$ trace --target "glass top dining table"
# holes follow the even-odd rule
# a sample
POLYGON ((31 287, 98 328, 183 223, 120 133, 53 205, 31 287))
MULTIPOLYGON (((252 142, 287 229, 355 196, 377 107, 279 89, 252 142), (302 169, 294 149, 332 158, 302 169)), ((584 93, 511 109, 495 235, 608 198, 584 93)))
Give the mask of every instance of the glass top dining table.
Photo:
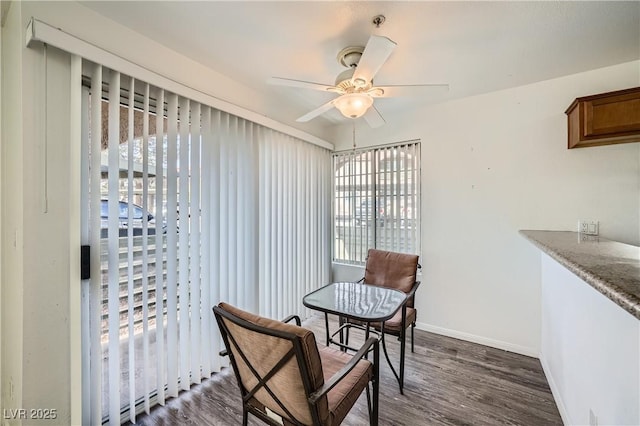
MULTIPOLYGON (((327 347, 331 344, 336 344, 343 350, 357 350, 348 345, 350 328, 357 328, 365 330, 365 339, 369 337, 370 332, 378 335, 382 345, 384 355, 391 370, 398 382, 400 393, 403 394, 404 380, 404 362, 400 362, 399 372, 395 369, 387 351, 384 335, 385 322, 394 316, 398 311, 402 309, 400 338, 403 342, 405 338, 405 325, 407 296, 404 292, 389 288, 367 284, 363 282, 335 282, 322 287, 310 293, 303 297, 303 305, 311 309, 320 311, 324 313, 327 347), (330 334, 328 314, 338 315, 340 325, 337 332, 330 334), (380 328, 379 334, 370 330, 371 323, 378 323, 380 328), (358 324, 350 324, 349 319, 364 323, 364 327, 358 324), (332 338, 339 334, 338 342, 332 338)), ((404 345, 401 345, 401 360, 404 360, 404 345)))
POLYGON ((388 320, 400 309, 407 297, 405 293, 397 290, 358 282, 335 282, 322 287, 304 296, 303 303, 308 308, 364 322, 376 322, 388 320))
POLYGON ((358 350, 348 345, 349 329, 358 328, 365 330, 365 339, 369 337, 370 329, 370 323, 380 323, 381 331, 378 335, 382 345, 384 356, 399 384, 400 393, 403 395, 404 370, 401 362, 399 374, 394 368, 387 352, 384 336, 384 321, 390 319, 402 308, 402 314, 401 339, 404 339, 405 324, 404 323, 407 295, 403 292, 394 289, 367 284, 362 282, 335 282, 322 287, 310 293, 303 297, 303 305, 311 309, 323 312, 325 318, 326 340, 327 347, 332 343, 337 345, 343 350, 358 350), (328 314, 333 314, 339 317, 340 326, 335 333, 330 334, 329 327, 328 314), (363 326, 349 323, 348 318, 366 324, 363 326), (332 339, 337 333, 339 337, 339 341, 332 339))

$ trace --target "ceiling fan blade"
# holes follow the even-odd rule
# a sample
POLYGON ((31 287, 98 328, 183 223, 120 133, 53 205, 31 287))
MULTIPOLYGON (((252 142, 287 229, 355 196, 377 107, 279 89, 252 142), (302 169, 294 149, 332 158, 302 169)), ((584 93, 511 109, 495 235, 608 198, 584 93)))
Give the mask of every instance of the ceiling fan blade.
POLYGON ((380 127, 386 123, 386 122, 374 105, 372 105, 363 116, 368 125, 372 128, 376 128, 380 127))
POLYGON ((299 122, 307 122, 316 117, 324 113, 333 108, 335 99, 326 103, 315 109, 300 117, 295 121, 299 122))
POLYGON ((334 86, 311 82, 304 81, 285 78, 276 77, 272 77, 267 80, 268 84, 302 88, 323 91, 335 92, 339 92, 339 89, 334 86))
POLYGON ((386 37, 373 35, 369 39, 356 68, 352 78, 353 83, 357 83, 360 79, 364 82, 363 85, 371 81, 378 71, 386 61, 396 46, 396 43, 386 37))
POLYGON ((368 93, 373 97, 380 97, 384 98, 393 97, 414 96, 418 94, 422 95, 427 92, 433 94, 446 92, 450 89, 448 84, 421 84, 419 85, 403 85, 377 86, 373 87, 368 93))

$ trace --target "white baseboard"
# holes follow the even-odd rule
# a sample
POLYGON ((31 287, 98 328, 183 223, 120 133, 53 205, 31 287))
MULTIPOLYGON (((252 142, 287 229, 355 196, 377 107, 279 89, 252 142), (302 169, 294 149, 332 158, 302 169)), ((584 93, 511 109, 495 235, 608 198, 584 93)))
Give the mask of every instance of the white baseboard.
POLYGON ((546 378, 550 388, 555 401, 557 407, 562 419, 564 425, 569 425, 573 424, 570 420, 568 413, 561 398, 561 394, 556 384, 552 375, 549 367, 542 353, 539 358, 546 378))
POLYGON ((464 332, 423 323, 417 322, 416 327, 417 329, 426 331, 479 344, 536 358, 539 358, 539 353, 538 349, 513 344, 511 343, 488 338, 464 332))

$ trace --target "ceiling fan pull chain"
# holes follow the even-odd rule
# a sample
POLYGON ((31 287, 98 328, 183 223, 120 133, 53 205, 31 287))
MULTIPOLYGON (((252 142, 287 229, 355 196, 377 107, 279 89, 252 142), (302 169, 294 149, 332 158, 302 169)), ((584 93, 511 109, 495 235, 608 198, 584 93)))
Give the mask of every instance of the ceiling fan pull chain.
POLYGON ((355 153, 356 147, 355 130, 355 119, 353 122, 352 134, 353 146, 353 150, 355 153))

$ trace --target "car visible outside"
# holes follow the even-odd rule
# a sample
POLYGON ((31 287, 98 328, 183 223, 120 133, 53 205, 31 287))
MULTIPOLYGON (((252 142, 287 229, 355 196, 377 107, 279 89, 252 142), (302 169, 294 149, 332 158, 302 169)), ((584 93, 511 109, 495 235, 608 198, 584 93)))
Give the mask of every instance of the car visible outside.
MULTIPOLYGON (((129 220, 129 204, 124 201, 119 201, 118 212, 118 222, 119 236, 123 237, 128 235, 128 229, 131 228, 134 236, 140 236, 143 232, 143 221, 146 216, 148 222, 147 227, 148 235, 155 235, 156 231, 156 225, 154 216, 146 211, 140 206, 132 204, 133 211, 131 223, 129 220)), ((108 204, 108 200, 101 200, 101 237, 106 238, 108 234, 109 211, 108 204)), ((164 225, 162 233, 166 232, 166 228, 164 225)))

